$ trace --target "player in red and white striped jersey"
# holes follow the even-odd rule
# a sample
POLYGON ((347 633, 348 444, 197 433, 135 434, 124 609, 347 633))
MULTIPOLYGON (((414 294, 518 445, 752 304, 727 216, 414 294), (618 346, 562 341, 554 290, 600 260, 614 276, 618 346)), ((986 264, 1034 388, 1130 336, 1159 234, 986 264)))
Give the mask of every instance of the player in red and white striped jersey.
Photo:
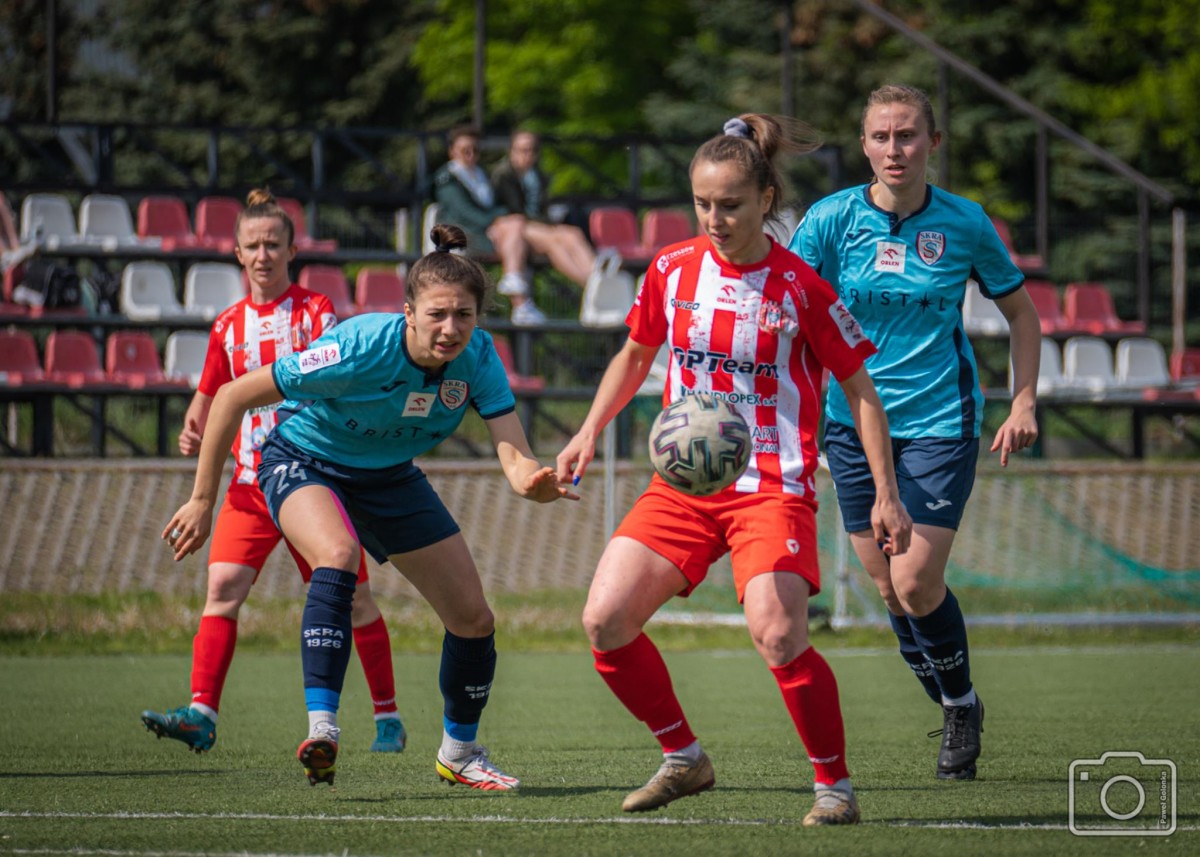
MULTIPOLYGON (((300 288, 289 280, 288 263, 295 257, 294 230, 290 219, 268 191, 252 191, 237 224, 237 255, 249 280, 250 294, 218 315, 211 330, 205 364, 196 393, 186 413, 178 445, 184 455, 197 455, 214 396, 222 385, 290 353, 301 351, 337 322, 329 297, 300 288)), ((235 463, 233 478, 215 523, 209 557, 207 599, 193 647, 192 703, 165 713, 143 711, 142 722, 156 734, 181 740, 198 753, 213 747, 219 703, 236 645, 238 613, 265 562, 282 537, 271 518, 257 480, 261 444, 277 421, 274 406, 247 413, 232 446, 235 463)), ((354 645, 362 661, 375 711, 377 734, 372 750, 399 753, 404 747, 407 737, 397 711, 390 641, 386 625, 370 591, 364 554, 360 553, 353 619, 354 645)), ((313 570, 285 539, 306 583, 313 570)))
POLYGON ((712 392, 732 403, 753 430, 754 450, 748 470, 733 486, 708 497, 692 497, 674 490, 657 475, 618 528, 599 562, 583 617, 599 674, 632 714, 647 725, 663 749, 664 762, 649 783, 625 797, 625 811, 651 810, 714 785, 713 767, 683 714, 661 655, 642 627, 670 597, 689 594, 719 557, 730 551, 735 584, 754 644, 772 671, 815 772, 816 799, 805 825, 852 824, 860 818, 845 759, 845 741, 836 681, 827 663, 807 642, 808 597, 819 590, 813 478, 823 370, 828 369, 845 391, 871 465, 877 496, 872 518, 876 536, 895 554, 906 551, 913 524, 899 500, 885 412, 862 363, 875 350, 827 282, 763 232, 765 220, 777 212, 783 189, 772 159, 780 149, 800 150, 800 126, 762 114, 748 114, 726 122, 725 132, 700 146, 691 164, 692 193, 703 236, 664 249, 654 260, 627 320, 630 337, 607 369, 582 428, 558 457, 558 478, 582 477, 595 452, 595 438, 640 388, 660 347, 671 349, 664 405, 694 392, 712 392))

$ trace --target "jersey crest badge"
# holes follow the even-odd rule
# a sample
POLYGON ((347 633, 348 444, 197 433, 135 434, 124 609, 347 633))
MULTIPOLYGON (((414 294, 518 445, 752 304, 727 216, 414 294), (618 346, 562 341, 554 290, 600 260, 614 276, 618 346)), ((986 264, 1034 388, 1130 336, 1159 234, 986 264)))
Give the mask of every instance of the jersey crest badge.
POLYGON ((916 240, 916 244, 919 257, 928 265, 934 265, 942 256, 945 249, 945 236, 942 232, 928 231, 919 231, 916 240))
POLYGON ((438 398, 446 408, 453 411, 464 405, 468 397, 468 386, 465 381, 457 379, 447 379, 442 381, 439 387, 438 398))
POLYGON ((798 329, 798 323, 787 312, 778 301, 763 301, 760 307, 757 320, 759 329, 768 334, 794 335, 798 329))

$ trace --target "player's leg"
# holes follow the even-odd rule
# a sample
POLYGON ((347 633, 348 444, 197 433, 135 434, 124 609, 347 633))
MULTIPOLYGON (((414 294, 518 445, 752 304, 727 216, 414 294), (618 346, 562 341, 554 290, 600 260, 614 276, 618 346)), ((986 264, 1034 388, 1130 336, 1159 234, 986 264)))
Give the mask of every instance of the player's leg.
MULTIPOLYGON (((313 569, 302 618, 301 649, 306 705, 309 717, 309 734, 297 753, 311 784, 333 782, 340 731, 337 726, 337 712, 352 645, 351 613, 360 549, 353 528, 338 497, 326 485, 312 483, 292 488, 279 502, 276 514, 280 530, 313 569)), ((264 493, 272 490, 271 485, 264 482, 264 493)))
POLYGON ((376 737, 370 748, 372 752, 400 752, 405 749, 407 736, 397 708, 392 652, 386 623, 373 596, 367 575, 365 552, 361 552, 359 574, 352 607, 352 623, 354 646, 361 662, 372 701, 376 726, 376 737))
POLYGON ((444 701, 444 732, 435 767, 441 777, 451 783, 463 783, 482 790, 510 790, 518 788, 520 780, 507 774, 490 761, 487 750, 476 741, 481 717, 489 699, 495 673, 494 616, 486 600, 477 570, 464 538, 457 532, 436 543, 389 557, 390 561, 410 580, 438 615, 445 628, 439 682, 444 701))

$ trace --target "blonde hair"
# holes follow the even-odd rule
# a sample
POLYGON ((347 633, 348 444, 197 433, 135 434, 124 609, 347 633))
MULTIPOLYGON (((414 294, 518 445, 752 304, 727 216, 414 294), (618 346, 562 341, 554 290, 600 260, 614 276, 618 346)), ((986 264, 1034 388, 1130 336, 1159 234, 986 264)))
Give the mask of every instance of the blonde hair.
POLYGON ((928 132, 931 138, 937 131, 934 113, 930 100, 926 93, 918 88, 899 84, 887 84, 871 92, 863 109, 860 127, 860 134, 865 137, 865 122, 870 109, 875 106, 897 103, 905 104, 920 111, 926 122, 928 132))

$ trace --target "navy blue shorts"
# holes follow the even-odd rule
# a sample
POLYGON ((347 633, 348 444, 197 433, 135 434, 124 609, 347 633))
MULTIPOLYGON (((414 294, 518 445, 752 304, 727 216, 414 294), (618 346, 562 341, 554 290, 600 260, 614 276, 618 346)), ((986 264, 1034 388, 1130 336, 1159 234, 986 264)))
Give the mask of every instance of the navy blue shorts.
POLYGON ((459 532, 459 527, 421 470, 410 461, 390 468, 370 469, 348 467, 314 458, 272 432, 262 446, 262 459, 257 474, 271 515, 278 527, 279 509, 291 492, 307 485, 323 485, 333 492, 342 504, 356 530, 359 541, 377 562, 383 563, 390 555, 405 553, 434 544, 459 532))
MULTIPOLYGON (((979 439, 939 438, 892 438, 892 447, 900 498, 914 522, 957 530, 965 507, 973 488, 979 451, 979 439)), ((863 447, 854 427, 829 421, 825 428, 824 451, 835 485, 839 505, 847 533, 871 529, 871 511, 875 498, 875 486, 863 447)))

